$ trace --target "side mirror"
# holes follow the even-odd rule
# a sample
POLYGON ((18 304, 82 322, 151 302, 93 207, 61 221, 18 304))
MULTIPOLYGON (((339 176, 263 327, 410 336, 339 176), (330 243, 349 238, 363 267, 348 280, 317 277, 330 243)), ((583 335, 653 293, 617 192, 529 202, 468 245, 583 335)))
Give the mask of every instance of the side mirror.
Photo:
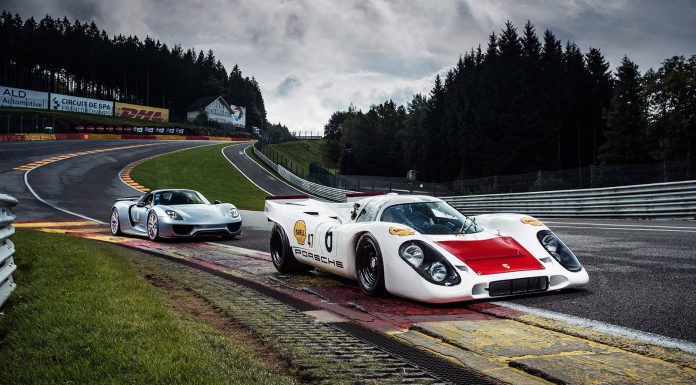
POLYGON ((218 205, 216 204, 220 204, 223 203, 219 200, 214 200, 213 204, 218 205))
POLYGON ((351 220, 355 220, 358 214, 359 208, 360 208, 360 204, 358 203, 354 203, 352 212, 351 213, 351 220))
POLYGON ((138 202, 136 205, 136 206, 141 208, 144 207, 145 207, 145 203, 143 202, 138 202))

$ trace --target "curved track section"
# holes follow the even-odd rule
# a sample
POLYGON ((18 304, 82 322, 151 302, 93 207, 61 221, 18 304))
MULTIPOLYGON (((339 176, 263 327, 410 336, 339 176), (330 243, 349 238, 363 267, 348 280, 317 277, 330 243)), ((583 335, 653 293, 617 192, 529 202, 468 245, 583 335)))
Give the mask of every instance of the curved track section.
MULTIPOLYGON (((696 342, 696 330, 693 326, 696 310, 693 294, 696 290, 696 282, 693 278, 696 271, 696 223, 689 221, 629 221, 609 220, 587 221, 554 219, 548 223, 579 256, 590 273, 590 285, 584 290, 572 291, 509 299, 501 304, 553 312, 562 318, 567 315, 589 322, 593 320, 688 341, 696 342)), ((87 217, 104 220, 115 197, 137 195, 136 191, 120 181, 118 172, 132 162, 147 157, 205 144, 200 142, 160 142, 150 146, 76 157, 41 166, 30 173, 26 180, 47 203, 87 217)), ((24 184, 22 171, 11 171, 12 167, 31 162, 41 158, 84 149, 123 146, 124 141, 84 142, 66 142, 0 144, 0 152, 16 154, 1 164, 5 172, 0 173, 2 190, 18 197, 21 203, 16 210, 20 219, 75 219, 65 213, 54 210, 35 199, 24 184)), ((289 188, 247 157, 242 150, 250 144, 244 143, 227 147, 224 154, 235 166, 257 184, 274 195, 297 194, 296 190, 289 188)), ((261 212, 244 212, 244 235, 226 244, 267 252, 270 226, 261 212)), ((128 140, 128 144, 149 143, 128 140)))
POLYGON ((228 161, 250 180, 254 184, 271 195, 301 195, 305 193, 291 186, 285 182, 279 179, 266 169, 259 165, 245 154, 245 150, 254 144, 243 144, 234 146, 226 147, 223 151, 224 156, 228 159, 228 161))

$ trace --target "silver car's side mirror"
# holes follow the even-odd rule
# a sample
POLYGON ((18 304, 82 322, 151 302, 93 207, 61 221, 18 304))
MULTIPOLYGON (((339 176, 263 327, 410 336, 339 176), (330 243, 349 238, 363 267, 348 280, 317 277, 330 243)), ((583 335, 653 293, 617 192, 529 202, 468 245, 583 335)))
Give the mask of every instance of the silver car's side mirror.
POLYGON ((220 204, 223 203, 219 200, 214 200, 213 204, 217 204, 215 205, 220 204))

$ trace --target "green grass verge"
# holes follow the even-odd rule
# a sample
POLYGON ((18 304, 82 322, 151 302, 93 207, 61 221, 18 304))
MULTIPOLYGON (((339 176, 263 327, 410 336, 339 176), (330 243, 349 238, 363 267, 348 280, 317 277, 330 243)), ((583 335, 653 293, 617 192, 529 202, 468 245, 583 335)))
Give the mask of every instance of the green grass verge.
POLYGON ((297 141, 273 144, 270 147, 282 156, 293 163, 293 171, 297 166, 306 176, 309 171, 309 165, 313 162, 318 164, 328 170, 334 173, 337 166, 329 156, 329 152, 328 145, 326 140, 303 140, 297 141))
POLYGON ((228 338, 206 324, 176 313, 158 291, 133 268, 135 262, 152 257, 110 244, 62 235, 19 230, 13 239, 19 250, 16 256, 18 269, 14 276, 19 286, 0 313, 0 384, 47 384, 51 383, 76 384, 228 384, 289 384, 295 381, 258 359, 253 347, 228 338))
POLYGON ((211 201, 216 200, 233 203, 240 209, 257 210, 263 210, 266 194, 250 182, 222 156, 221 149, 231 144, 221 144, 194 148, 156 157, 142 163, 132 170, 130 175, 133 180, 150 189, 179 188, 193 189, 199 191, 211 201))

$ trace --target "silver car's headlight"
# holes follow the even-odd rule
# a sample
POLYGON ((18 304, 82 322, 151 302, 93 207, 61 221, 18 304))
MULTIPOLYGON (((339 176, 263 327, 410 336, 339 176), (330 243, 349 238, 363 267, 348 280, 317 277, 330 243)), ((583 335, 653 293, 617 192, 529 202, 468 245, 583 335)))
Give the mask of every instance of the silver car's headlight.
POLYGON ((240 217, 239 216, 239 211, 235 208, 230 208, 229 211, 230 216, 234 218, 240 217))
POLYGON ((175 220, 183 220, 183 219, 179 213, 173 210, 165 210, 165 213, 171 218, 175 220))

